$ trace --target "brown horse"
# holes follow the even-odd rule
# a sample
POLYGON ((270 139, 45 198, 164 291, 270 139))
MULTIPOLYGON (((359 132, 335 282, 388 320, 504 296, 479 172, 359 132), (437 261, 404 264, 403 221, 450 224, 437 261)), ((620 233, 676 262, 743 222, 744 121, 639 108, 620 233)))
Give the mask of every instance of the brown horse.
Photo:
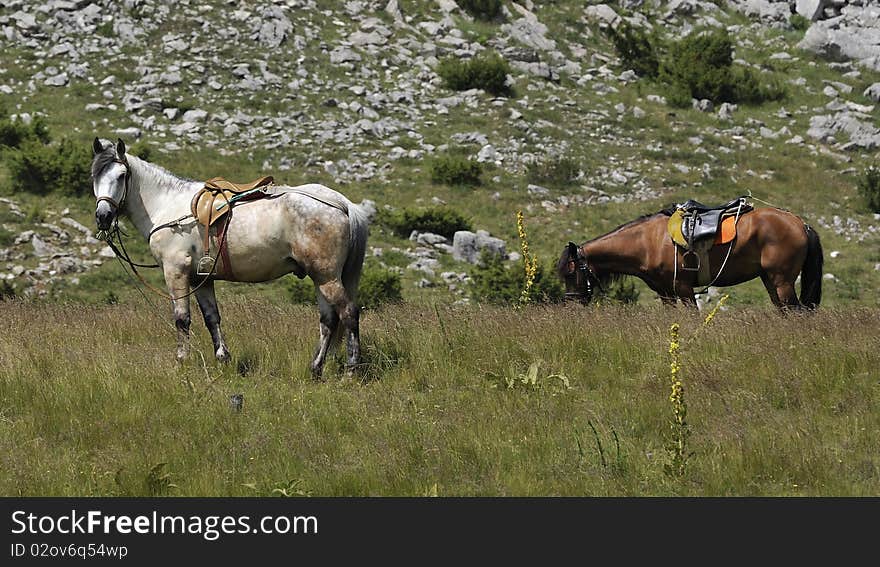
MULTIPOLYGON (((760 277, 773 303, 781 309, 806 307, 813 310, 820 304, 823 260, 823 252, 818 234, 800 218, 791 213, 775 208, 759 208, 743 214, 736 223, 736 236, 730 243, 712 246, 708 254, 712 285, 721 287, 735 285, 760 277), (801 293, 799 301, 794 285, 799 273, 801 277, 801 293)), ((673 207, 652 214, 643 216, 579 246, 570 241, 563 251, 557 266, 558 274, 566 286, 566 297, 588 302, 595 287, 602 288, 618 277, 628 275, 639 277, 667 304, 674 304, 678 298, 686 305, 696 306, 694 288, 698 287, 697 272, 682 269, 682 251, 671 239, 667 227, 673 207)))

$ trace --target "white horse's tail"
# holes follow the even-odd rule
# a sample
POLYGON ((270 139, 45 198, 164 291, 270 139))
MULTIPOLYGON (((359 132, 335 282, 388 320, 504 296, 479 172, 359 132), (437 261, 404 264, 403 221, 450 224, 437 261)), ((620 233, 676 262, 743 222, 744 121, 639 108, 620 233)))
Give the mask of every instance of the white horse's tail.
POLYGON ((352 302, 357 300, 358 289, 366 251, 369 228, 369 221, 365 212, 360 206, 350 203, 348 207, 348 215, 350 227, 350 237, 348 254, 342 271, 342 283, 352 302))

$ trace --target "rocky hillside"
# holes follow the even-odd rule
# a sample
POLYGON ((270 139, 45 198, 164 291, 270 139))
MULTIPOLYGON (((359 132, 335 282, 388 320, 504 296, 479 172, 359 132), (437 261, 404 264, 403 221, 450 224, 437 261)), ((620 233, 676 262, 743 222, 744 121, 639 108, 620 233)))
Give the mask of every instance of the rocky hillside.
MULTIPOLYGON (((532 248, 549 265, 564 242, 592 237, 634 217, 686 198, 720 202, 745 193, 801 214, 819 230, 825 245, 828 304, 873 303, 880 286, 880 218, 867 210, 856 190, 857 179, 880 145, 880 4, 875 0, 731 1, 720 5, 694 0, 594 4, 566 0, 502 2, 501 15, 487 22, 473 17, 454 1, 284 0, 265 2, 162 0, 0 0, 0 102, 15 121, 44 117, 55 139, 65 135, 87 146, 96 135, 150 148, 150 160, 186 177, 200 179, 219 175, 242 182, 268 173, 285 182, 321 181, 382 211, 436 204, 469 215, 475 232, 459 244, 436 234, 400 238, 375 225, 370 262, 402 272, 407 299, 466 299, 465 282, 481 245, 508 253, 519 250, 514 212, 524 210, 532 248), (779 101, 756 105, 717 104, 695 98, 692 108, 672 108, 660 83, 641 76, 623 64, 604 31, 623 24, 671 39, 707 29, 725 28, 736 42, 735 63, 784 84, 787 95, 779 101), (504 97, 476 89, 454 92, 436 72, 444 59, 468 60, 491 50, 511 65, 504 97), (467 189, 430 181, 433 160, 454 150, 482 164, 482 183, 467 189), (576 164, 577 174, 563 183, 542 183, 535 172, 554 159, 576 164)), ((91 236, 93 202, 87 197, 65 200, 14 193, 8 175, 0 169, 0 277, 18 296, 101 297, 115 264, 105 262, 108 251, 91 236)), ((732 303, 766 302, 759 282, 736 293, 732 303)))

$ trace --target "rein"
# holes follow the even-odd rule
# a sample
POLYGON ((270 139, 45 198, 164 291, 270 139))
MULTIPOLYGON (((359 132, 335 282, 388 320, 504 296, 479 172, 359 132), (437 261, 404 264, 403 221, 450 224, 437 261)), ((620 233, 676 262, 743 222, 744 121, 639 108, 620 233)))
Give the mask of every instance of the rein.
MULTIPOLYGON (((142 264, 134 262, 129 255, 122 239, 122 232, 118 225, 118 218, 113 229, 107 233, 104 240, 109 246, 124 269, 126 264, 130 267, 131 271, 146 288, 157 295, 172 302, 178 300, 186 298, 194 294, 210 279, 220 255, 219 249, 217 254, 213 259, 213 263, 209 274, 204 277, 201 282, 193 288, 186 294, 176 297, 152 285, 141 275, 137 269, 138 267, 147 268, 160 268, 159 264, 142 264), (112 239, 114 235, 119 243, 118 249, 112 239)), ((164 225, 156 228, 164 228, 164 225)), ((170 226, 172 223, 165 223, 170 226)), ((150 234, 151 237, 155 229, 150 234)), ((225 243, 221 242, 221 246, 225 243)))

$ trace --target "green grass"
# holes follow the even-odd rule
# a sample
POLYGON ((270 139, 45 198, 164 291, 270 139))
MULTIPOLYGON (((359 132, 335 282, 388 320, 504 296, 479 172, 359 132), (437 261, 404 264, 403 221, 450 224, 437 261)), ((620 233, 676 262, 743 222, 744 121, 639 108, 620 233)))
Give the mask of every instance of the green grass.
POLYGON ((880 491, 880 427, 876 309, 825 310, 814 316, 780 317, 766 307, 721 313, 707 329, 698 330, 702 318, 678 309, 626 308, 429 309, 401 306, 365 313, 362 324, 367 383, 343 381, 337 374, 342 359, 337 358, 323 383, 310 380, 307 367, 317 333, 317 313, 313 308, 276 306, 260 300, 221 300, 226 331, 235 359, 225 368, 211 360, 208 334, 196 323, 193 357, 180 367, 173 361, 174 331, 164 315, 137 303, 93 308, 12 302, 3 305, 6 323, 0 331, 0 495, 266 495, 289 485, 308 495, 422 495, 436 483, 439 495, 870 495, 880 491), (682 479, 664 474, 666 434, 671 413, 668 397, 667 328, 672 321, 682 322, 682 369, 693 453, 682 479), (152 469, 161 463, 172 487, 148 481, 152 469), (244 394, 242 412, 230 409, 229 395, 244 394), (531 364, 538 363, 534 386, 523 381, 531 364))

